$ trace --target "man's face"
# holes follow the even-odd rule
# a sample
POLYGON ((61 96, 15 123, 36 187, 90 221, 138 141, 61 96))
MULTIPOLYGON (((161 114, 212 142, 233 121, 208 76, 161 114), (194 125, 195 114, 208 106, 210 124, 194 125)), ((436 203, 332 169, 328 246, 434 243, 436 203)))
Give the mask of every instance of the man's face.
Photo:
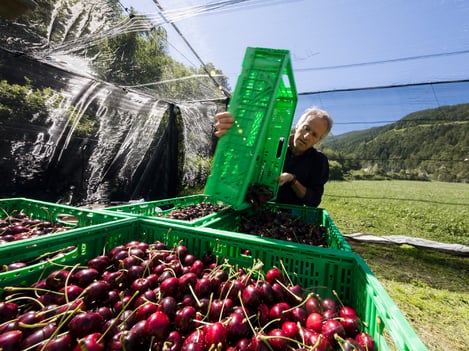
POLYGON ((294 148, 294 153, 300 154, 311 148, 318 143, 325 134, 327 130, 327 124, 325 120, 314 115, 309 115, 306 119, 295 127, 295 131, 293 144, 294 148))

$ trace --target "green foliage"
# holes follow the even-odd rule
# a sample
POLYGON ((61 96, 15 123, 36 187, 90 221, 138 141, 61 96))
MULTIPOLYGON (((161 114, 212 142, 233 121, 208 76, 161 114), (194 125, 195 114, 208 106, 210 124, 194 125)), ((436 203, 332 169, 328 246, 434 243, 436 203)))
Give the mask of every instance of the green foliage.
POLYGON ((96 58, 94 65, 101 78, 106 81, 122 85, 132 85, 145 84, 151 82, 155 82, 161 79, 164 67, 171 61, 166 52, 167 39, 165 30, 159 27, 150 32, 132 32, 123 34, 103 40, 95 50, 98 50, 99 54, 96 58))
POLYGON ((338 161, 343 167, 344 171, 359 179, 408 179, 421 180, 430 179, 449 182, 469 182, 469 161, 466 161, 469 148, 469 103, 415 112, 390 125, 345 134, 329 138, 323 141, 324 151, 328 156, 330 160, 338 161))
POLYGON ((333 160, 329 162, 330 169, 329 172, 329 179, 332 180, 344 180, 344 177, 342 165, 338 162, 333 160))
POLYGON ((0 115, 2 118, 2 122, 19 123, 31 123, 40 125, 44 125, 48 116, 48 112, 46 100, 51 96, 51 89, 33 89, 30 82, 26 79, 26 85, 10 84, 4 80, 0 81, 0 115))

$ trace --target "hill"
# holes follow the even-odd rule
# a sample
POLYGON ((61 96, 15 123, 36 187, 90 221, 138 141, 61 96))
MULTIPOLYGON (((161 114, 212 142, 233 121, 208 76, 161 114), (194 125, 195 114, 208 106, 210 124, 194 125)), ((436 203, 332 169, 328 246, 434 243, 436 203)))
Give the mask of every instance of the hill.
POLYGON ((469 182, 469 104, 459 104, 414 112, 391 124, 360 131, 352 132, 337 136, 330 136, 321 143, 321 148, 328 156, 331 161, 331 178, 336 179, 341 177, 350 176, 354 178, 375 178, 410 179, 448 181, 457 182, 469 182))

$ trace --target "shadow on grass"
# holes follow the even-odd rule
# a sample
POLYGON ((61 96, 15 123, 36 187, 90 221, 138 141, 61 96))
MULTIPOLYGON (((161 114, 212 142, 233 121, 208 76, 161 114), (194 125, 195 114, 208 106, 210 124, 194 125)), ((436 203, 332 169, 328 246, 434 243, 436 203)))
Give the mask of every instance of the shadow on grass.
POLYGON ((368 265, 378 278, 412 284, 416 286, 426 286, 438 289, 445 289, 449 291, 469 293, 469 257, 463 257, 417 248, 407 245, 385 245, 366 243, 359 243, 351 241, 350 244, 354 252, 362 256, 368 265))

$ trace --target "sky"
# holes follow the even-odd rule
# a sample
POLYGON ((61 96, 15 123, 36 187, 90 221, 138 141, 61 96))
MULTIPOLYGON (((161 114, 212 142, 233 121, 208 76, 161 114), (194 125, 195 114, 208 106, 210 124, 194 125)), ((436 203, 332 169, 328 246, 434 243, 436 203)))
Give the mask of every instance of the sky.
MULTIPOLYGON (((389 89, 380 90, 382 94, 390 94, 389 98, 400 96, 391 104, 406 103, 407 107, 396 110, 394 116, 377 116, 376 110, 344 112, 343 103, 326 105, 325 100, 337 99, 345 94, 305 94, 331 91, 469 79, 469 1, 462 0, 277 0, 160 0, 157 2, 181 33, 176 32, 170 24, 165 24, 168 34, 171 55, 180 62, 197 67, 201 64, 194 51, 204 63, 212 63, 228 77, 231 91, 234 90, 247 47, 260 47, 289 50, 295 83, 299 96, 297 116, 312 102, 335 112, 336 125, 332 132, 340 134, 349 130, 365 128, 376 125, 378 120, 396 120, 405 116, 398 114, 428 106, 424 102, 433 96, 430 106, 437 106, 441 103, 436 93, 423 90, 422 104, 416 104, 415 98, 411 98, 411 102, 402 98, 403 90, 389 93, 389 89), (373 124, 346 123, 357 114, 362 122, 365 115, 373 124)), ((154 0, 120 0, 122 5, 144 14, 161 14, 154 0)), ((455 101, 469 100, 469 88, 452 89, 455 101)), ((367 101, 362 92, 356 91, 343 101, 349 101, 355 96, 360 96, 359 101, 367 101)), ((413 90, 411 95, 420 94, 413 90)))

